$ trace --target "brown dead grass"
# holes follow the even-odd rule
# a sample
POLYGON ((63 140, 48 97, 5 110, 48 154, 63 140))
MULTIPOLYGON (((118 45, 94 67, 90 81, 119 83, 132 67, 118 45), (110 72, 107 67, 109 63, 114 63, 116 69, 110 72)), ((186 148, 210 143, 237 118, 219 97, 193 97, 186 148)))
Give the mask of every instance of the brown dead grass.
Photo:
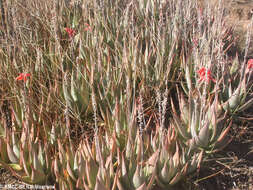
MULTIPOLYGON (((176 189, 197 190, 243 190, 248 190, 253 189, 253 121, 244 119, 252 117, 253 114, 247 115, 251 113, 246 113, 242 116, 246 118, 239 118, 238 119, 239 124, 234 126, 230 134, 233 139, 231 143, 223 150, 213 155, 204 161, 199 171, 186 179, 184 184, 180 184, 176 189)), ((245 33, 251 17, 248 15, 252 14, 253 2, 244 0, 232 1, 226 0, 227 5, 228 24, 234 25, 235 29, 237 35, 245 33)), ((0 184, 3 185, 7 184, 20 183, 20 181, 13 176, 10 172, 0 168, 0 184)), ((243 52, 242 48, 245 44, 244 36, 240 35, 237 48, 237 52, 243 52)), ((253 56, 253 45, 249 52, 249 56, 253 56)), ((212 5, 216 5, 216 1, 213 1, 212 5)))

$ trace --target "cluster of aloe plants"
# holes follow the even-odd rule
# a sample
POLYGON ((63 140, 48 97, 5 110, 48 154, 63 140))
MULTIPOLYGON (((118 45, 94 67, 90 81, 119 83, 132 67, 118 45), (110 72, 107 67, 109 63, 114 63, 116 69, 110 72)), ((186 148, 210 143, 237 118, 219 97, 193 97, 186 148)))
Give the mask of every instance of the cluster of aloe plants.
POLYGON ((1 61, 0 78, 1 86, 0 159, 0 166, 12 172, 14 176, 27 183, 34 184, 54 184, 59 189, 144 189, 151 189, 155 186, 166 189, 170 188, 189 174, 197 170, 207 153, 211 153, 220 149, 230 142, 228 133, 233 121, 233 116, 246 109, 253 103, 250 95, 251 75, 251 61, 243 60, 241 68, 238 58, 231 62, 227 57, 224 42, 229 47, 233 42, 232 35, 226 30, 222 16, 222 4, 211 14, 210 9, 201 9, 194 0, 160 1, 125 1, 117 0, 112 5, 110 1, 37 1, 2 0, 1 4, 2 8, 2 45, 0 55, 1 61))

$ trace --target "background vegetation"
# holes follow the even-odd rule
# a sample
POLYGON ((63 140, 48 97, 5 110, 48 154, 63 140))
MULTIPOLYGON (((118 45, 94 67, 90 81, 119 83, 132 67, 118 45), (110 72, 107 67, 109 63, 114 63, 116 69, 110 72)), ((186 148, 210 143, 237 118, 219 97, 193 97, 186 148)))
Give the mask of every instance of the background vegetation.
POLYGON ((247 57, 251 31, 246 34, 245 55, 240 59, 235 55, 228 54, 235 43, 232 29, 226 27, 224 19, 224 9, 221 1, 215 9, 199 7, 197 0, 176 0, 162 1, 142 0, 134 1, 126 0, 76 1, 2 0, 1 5, 0 93, 1 109, 0 138, 0 165, 23 182, 33 184, 53 184, 59 189, 173 189, 179 181, 186 183, 188 174, 196 173, 203 163, 224 147, 232 140, 229 131, 237 127, 244 112, 252 105, 251 84, 252 60, 247 57))

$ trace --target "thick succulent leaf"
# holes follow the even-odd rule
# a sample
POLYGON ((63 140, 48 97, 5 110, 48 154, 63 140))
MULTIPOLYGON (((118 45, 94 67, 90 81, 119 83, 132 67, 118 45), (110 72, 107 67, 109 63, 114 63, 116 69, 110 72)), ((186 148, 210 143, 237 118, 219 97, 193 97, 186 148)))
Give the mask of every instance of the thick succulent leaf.
POLYGON ((156 184, 163 189, 166 189, 166 185, 161 181, 157 175, 155 177, 156 184))
POLYGON ((21 148, 20 157, 21 161, 20 159, 23 168, 27 176, 30 176, 31 172, 31 168, 29 167, 27 162, 29 161, 25 158, 24 154, 25 154, 23 150, 21 148))
POLYGON ((223 109, 227 111, 227 110, 231 112, 233 112, 239 104, 240 102, 240 98, 241 86, 240 84, 236 90, 235 90, 233 94, 231 93, 233 92, 229 92, 232 94, 229 96, 229 98, 226 102, 222 104, 223 109))
POLYGON ((67 107, 68 106, 71 106, 72 104, 72 99, 70 94, 68 90, 67 80, 66 77, 67 79, 67 75, 65 72, 65 77, 63 78, 65 78, 62 85, 64 98, 66 102, 67 107))
POLYGON ((8 164, 11 168, 18 172, 18 171, 22 171, 23 168, 18 164, 8 164))
POLYGON ((81 158, 80 153, 79 151, 76 151, 74 158, 73 166, 73 170, 76 174, 78 172, 79 164, 79 160, 81 159, 80 156, 81 158))
POLYGON ((181 172, 178 172, 170 182, 169 184, 172 185, 176 184, 182 177, 182 176, 181 172))
POLYGON ((197 137, 196 136, 196 141, 197 145, 204 148, 208 146, 210 138, 209 122, 203 126, 200 131, 197 137))
POLYGON ((156 167, 156 164, 158 160, 159 154, 159 150, 158 150, 151 155, 153 156, 150 156, 146 164, 151 166, 156 167))
POLYGON ((128 190, 124 188, 124 184, 123 186, 122 183, 119 181, 121 180, 117 180, 117 186, 119 190, 128 190))
POLYGON ((1 149, 0 154, 0 160, 1 160, 6 163, 9 163, 9 160, 7 150, 7 145, 4 140, 0 137, 0 151, 1 149))
POLYGON ((156 173, 156 169, 154 169, 151 177, 148 183, 146 190, 151 190, 153 186, 155 179, 156 173))
POLYGON ((46 175, 44 174, 45 173, 38 170, 35 170, 32 166, 32 171, 30 183, 35 184, 45 184, 46 182, 46 175))
POLYGON ((227 127, 222 133, 216 142, 215 142, 213 146, 213 150, 212 152, 218 151, 222 149, 228 145, 232 140, 232 137, 228 137, 227 135, 228 131, 229 133, 230 127, 227 127))
POLYGON ((164 165, 162 169, 160 174, 161 178, 161 180, 165 183, 169 183, 170 181, 170 180, 169 166, 167 165, 169 165, 169 161, 168 159, 165 163, 164 161, 164 165))
POLYGON ((181 166, 180 166, 173 161, 173 159, 170 159, 169 162, 169 170, 168 181, 170 181, 171 180, 174 175, 175 177, 175 174, 179 171, 181 166))
POLYGON ((129 172, 127 170, 125 158, 122 152, 122 156, 121 171, 121 177, 119 178, 122 183, 124 186, 124 187, 129 188, 131 187, 131 184, 128 176, 129 172))
POLYGON ((175 126, 177 130, 184 139, 189 139, 191 137, 189 133, 187 131, 187 127, 183 125, 183 124, 177 115, 173 115, 173 119, 172 123, 173 121, 173 126, 175 126))
POLYGON ((204 153, 203 149, 198 155, 196 154, 195 153, 192 157, 192 159, 189 165, 188 166, 187 174, 194 172, 196 169, 200 167, 200 164, 203 158, 204 153))
POLYGON ((230 68, 230 73, 231 75, 236 74, 237 71, 238 73, 238 69, 240 65, 239 66, 238 54, 234 60, 233 59, 232 66, 230 68))
POLYGON ((135 190, 147 190, 147 187, 145 182, 140 186, 135 190))
MULTIPOLYGON (((96 180, 96 184, 94 190, 107 190, 103 183, 100 181, 99 177, 97 177, 96 180)), ((99 176, 99 175, 98 174, 98 176, 99 176)))
POLYGON ((180 98, 179 105, 181 113, 180 115, 185 125, 188 125, 189 123, 189 113, 190 115, 189 110, 189 104, 187 103, 186 102, 182 94, 183 93, 180 93, 179 98, 180 98))
POLYGON ((230 122, 229 126, 222 132, 217 140, 217 143, 221 142, 222 140, 223 142, 224 137, 226 137, 232 125, 232 122, 230 122))
POLYGON ((68 160, 67 162, 67 171, 69 175, 72 179, 72 180, 77 181, 77 180, 70 166, 70 164, 68 160))
POLYGON ((43 168, 38 158, 38 154, 36 152, 32 151, 33 162, 33 166, 34 170, 38 171, 42 173, 44 172, 43 169, 43 168))
POLYGON ((5 137, 6 131, 5 133, 6 130, 5 129, 1 124, 0 122, 0 138, 3 137, 5 137))
POLYGON ((145 180, 143 176, 141 169, 140 171, 140 166, 141 165, 137 164, 137 167, 133 177, 133 181, 132 181, 134 188, 138 188, 139 187, 143 184, 145 180))
POLYGON ((59 166, 59 162, 57 156, 53 162, 52 167, 53 165, 53 171, 57 181, 60 177, 59 166))
MULTIPOLYGON (((22 126, 22 122, 24 118, 24 113, 22 109, 20 104, 18 103, 16 103, 15 107, 11 110, 13 111, 15 118, 15 120, 19 126, 22 126)), ((17 101, 20 102, 22 101, 17 101)))
POLYGON ((17 157, 13 151, 13 149, 12 149, 10 144, 7 142, 7 152, 9 160, 13 163, 18 163, 19 161, 17 157))
POLYGON ((189 67, 190 66, 186 65, 185 72, 185 77, 187 82, 187 86, 189 91, 192 89, 192 85, 190 72, 189 67))
POLYGON ((77 88, 75 85, 74 71, 73 69, 71 76, 71 95, 75 103, 76 102, 78 101, 77 88))
POLYGON ((18 141, 16 135, 14 133, 13 131, 11 136, 12 138, 12 146, 13 152, 17 158, 20 158, 20 153, 18 141))
POLYGON ((98 167, 94 160, 93 159, 89 159, 88 162, 86 159, 86 175, 88 182, 88 184, 89 188, 94 189, 96 184, 96 179, 98 172, 98 167))
POLYGON ((241 112, 246 110, 247 109, 252 106, 253 102, 253 97, 251 97, 251 99, 246 102, 240 107, 237 109, 237 112, 241 112))

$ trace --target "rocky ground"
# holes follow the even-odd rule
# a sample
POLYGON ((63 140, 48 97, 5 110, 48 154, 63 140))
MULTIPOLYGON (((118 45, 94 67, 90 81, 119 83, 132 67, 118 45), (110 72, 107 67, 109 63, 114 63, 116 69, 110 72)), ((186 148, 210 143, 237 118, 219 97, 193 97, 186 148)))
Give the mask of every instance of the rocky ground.
POLYGON ((253 56, 253 28, 251 23, 253 20, 252 21, 253 11, 253 1, 251 0, 225 0, 227 1, 229 6, 227 18, 228 22, 235 30, 235 34, 238 38, 237 43, 238 50, 244 53, 245 46, 246 42, 246 37, 247 31, 251 30, 250 32, 251 42, 249 45, 249 49, 248 56, 251 57, 253 56))
POLYGON ((231 137, 233 140, 224 150, 216 154, 211 156, 203 163, 201 168, 199 172, 194 177, 190 178, 190 182, 192 179, 191 190, 245 190, 253 190, 253 126, 253 121, 246 121, 243 125, 243 127, 239 127, 241 125, 236 125, 231 132, 231 137))
POLYGON ((253 9, 253 0, 203 0, 199 0, 201 6, 205 6, 210 5, 214 8, 219 6, 219 1, 224 5, 224 12, 226 23, 226 24, 234 29, 234 36, 236 39, 236 45, 234 49, 233 53, 240 53, 242 58, 244 56, 247 32, 249 31, 251 33, 250 38, 251 36, 251 42, 249 45, 248 53, 248 57, 253 57, 253 25, 249 26, 253 20, 252 21, 253 9))

